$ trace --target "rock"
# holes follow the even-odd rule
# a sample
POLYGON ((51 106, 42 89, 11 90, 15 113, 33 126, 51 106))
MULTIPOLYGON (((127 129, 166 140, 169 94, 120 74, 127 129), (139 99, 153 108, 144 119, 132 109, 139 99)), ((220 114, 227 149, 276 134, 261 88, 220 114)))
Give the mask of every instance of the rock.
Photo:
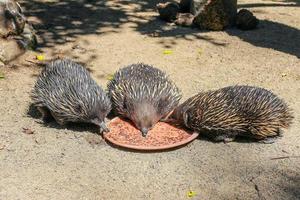
POLYGON ((196 2, 199 4, 192 4, 191 10, 195 13, 195 16, 194 23, 199 26, 200 29, 210 30, 217 31, 223 30, 225 27, 229 25, 229 23, 227 15, 222 0, 214 0, 208 1, 204 4, 198 0, 194 0, 193 2, 196 3, 196 2))
POLYGON ((37 38, 35 32, 33 28, 30 24, 26 23, 22 34, 17 37, 14 38, 17 39, 18 39, 19 43, 21 43, 23 47, 23 48, 33 50, 36 48, 37 44, 37 38))
POLYGON ((190 13, 179 13, 176 20, 175 19, 175 24, 181 26, 189 27, 193 25, 194 15, 193 15, 190 13))
POLYGON ((181 0, 179 4, 180 10, 180 12, 185 13, 189 13, 190 12, 191 4, 191 0, 181 0))
POLYGON ((156 7, 160 15, 160 18, 168 22, 172 22, 177 19, 177 15, 179 12, 179 5, 176 3, 168 2, 166 3, 160 3, 156 5, 156 7))
POLYGON ((22 12, 22 10, 20 6, 16 1, 12 0, 1 0, 0 3, 0 37, 7 37, 10 35, 17 35, 23 32, 24 27, 26 22, 26 19, 22 12))
POLYGON ((14 39, 6 39, 0 38, 0 61, 5 64, 6 64, 20 56, 25 53, 25 48, 24 50, 23 45, 14 39))
POLYGON ((248 30, 255 29, 259 23, 259 20, 254 16, 252 12, 246 9, 241 9, 238 13, 237 15, 236 24, 237 27, 242 30, 248 30))
POLYGON ((223 0, 223 2, 224 8, 228 18, 229 26, 234 26, 236 21, 237 13, 237 0, 223 0))
POLYGON ((181 0, 179 6, 180 4, 180 10, 194 14, 195 18, 193 23, 202 29, 213 30, 217 30, 215 31, 222 30, 228 26, 233 26, 235 23, 237 11, 237 0, 181 0))
POLYGON ((190 0, 190 13, 194 14, 192 15, 197 15, 202 12, 202 9, 203 11, 205 5, 210 3, 210 0, 190 0))
POLYGON ((35 33, 33 27, 27 22, 26 18, 23 14, 22 10, 20 6, 16 1, 12 0, 0 0, 0 61, 5 64, 15 59, 24 53, 26 49, 33 49, 37 46, 37 41, 35 33))

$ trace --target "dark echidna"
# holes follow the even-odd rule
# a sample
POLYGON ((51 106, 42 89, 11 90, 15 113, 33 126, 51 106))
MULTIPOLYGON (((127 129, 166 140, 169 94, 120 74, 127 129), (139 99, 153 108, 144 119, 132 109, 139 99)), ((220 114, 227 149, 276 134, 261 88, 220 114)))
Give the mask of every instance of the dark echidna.
POLYGON ((139 130, 141 130, 143 136, 146 136, 147 132, 161 119, 167 116, 179 103, 181 96, 178 88, 171 82, 166 74, 162 71, 149 65, 140 63, 136 64, 133 64, 121 69, 115 73, 113 80, 110 81, 108 85, 109 95, 112 101, 114 111, 124 117, 131 119, 139 130))
POLYGON ((105 125, 104 119, 111 110, 111 104, 109 99, 104 91, 92 78, 87 70, 83 66, 68 59, 59 59, 48 64, 41 73, 38 78, 32 93, 33 104, 35 105, 42 114, 44 119, 46 119, 51 116, 61 125, 65 124, 68 122, 83 122, 96 124, 100 127, 100 131, 108 131, 105 125))
POLYGON ((262 141, 271 143, 275 137, 281 135, 281 128, 287 128, 291 125, 293 117, 291 112, 286 103, 271 92, 265 89, 251 86, 230 86, 218 90, 203 92, 192 97, 176 108, 171 117, 171 118, 176 119, 192 130, 202 132, 213 138, 217 141, 221 141, 228 142, 234 140, 236 136, 248 136, 262 141))

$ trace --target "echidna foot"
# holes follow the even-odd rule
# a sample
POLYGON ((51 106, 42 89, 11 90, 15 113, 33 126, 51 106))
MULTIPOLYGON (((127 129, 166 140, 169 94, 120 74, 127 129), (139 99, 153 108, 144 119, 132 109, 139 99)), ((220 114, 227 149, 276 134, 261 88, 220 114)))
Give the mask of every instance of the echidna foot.
POLYGON ((41 106, 37 107, 38 111, 41 113, 42 117, 41 117, 44 122, 48 122, 52 120, 53 118, 53 117, 50 112, 49 109, 48 109, 45 107, 39 107, 41 106))
POLYGON ((51 114, 55 120, 59 125, 63 126, 67 123, 58 117, 52 112, 51 113, 51 114))
POLYGON ((274 143, 277 139, 276 137, 268 137, 266 138, 265 138, 261 140, 258 141, 259 143, 270 144, 274 143))
POLYGON ((224 134, 220 134, 222 135, 219 135, 215 137, 214 136, 214 141, 218 142, 222 142, 227 143, 231 142, 235 140, 235 135, 224 134))

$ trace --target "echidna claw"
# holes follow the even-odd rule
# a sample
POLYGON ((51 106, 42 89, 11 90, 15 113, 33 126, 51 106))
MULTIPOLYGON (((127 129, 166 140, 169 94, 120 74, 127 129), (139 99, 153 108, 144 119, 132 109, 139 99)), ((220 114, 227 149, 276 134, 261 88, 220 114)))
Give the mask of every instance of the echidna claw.
POLYGON ((235 138, 224 138, 223 141, 225 143, 229 143, 233 141, 234 141, 235 138))
POLYGON ((260 142, 258 143, 269 144, 275 143, 276 139, 277 138, 271 137, 267 137, 269 138, 266 138, 262 140, 258 141, 260 142))

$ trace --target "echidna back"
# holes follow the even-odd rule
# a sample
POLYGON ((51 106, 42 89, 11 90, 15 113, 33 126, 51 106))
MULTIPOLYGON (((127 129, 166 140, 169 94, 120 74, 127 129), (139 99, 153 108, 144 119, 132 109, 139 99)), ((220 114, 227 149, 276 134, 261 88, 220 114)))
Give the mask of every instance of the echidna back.
POLYGON ((110 102, 104 92, 91 77, 88 71, 80 65, 68 59, 54 61, 48 64, 39 76, 32 94, 32 98, 36 106, 48 107, 47 108, 63 119, 71 121, 82 120, 89 120, 90 117, 94 117, 96 113, 102 110, 110 110, 110 102))
POLYGON ((216 130, 238 132, 250 132, 256 135, 267 136, 277 135, 280 128, 286 128, 290 126, 293 118, 291 112, 286 103, 271 92, 265 89, 251 86, 230 86, 217 90, 200 93, 186 101, 183 105, 183 109, 187 109, 190 119, 190 126, 195 129, 201 129, 216 130))
POLYGON ((159 109, 164 113, 174 108, 178 103, 181 97, 179 90, 168 78, 166 74, 160 70, 149 65, 140 63, 134 64, 121 69, 115 73, 114 78, 108 85, 108 90, 116 109, 118 113, 123 114, 129 113, 123 106, 125 98, 133 103, 142 102, 148 102, 156 108, 160 106, 164 107, 163 109, 159 109), (159 105, 162 101, 164 105, 159 105))

